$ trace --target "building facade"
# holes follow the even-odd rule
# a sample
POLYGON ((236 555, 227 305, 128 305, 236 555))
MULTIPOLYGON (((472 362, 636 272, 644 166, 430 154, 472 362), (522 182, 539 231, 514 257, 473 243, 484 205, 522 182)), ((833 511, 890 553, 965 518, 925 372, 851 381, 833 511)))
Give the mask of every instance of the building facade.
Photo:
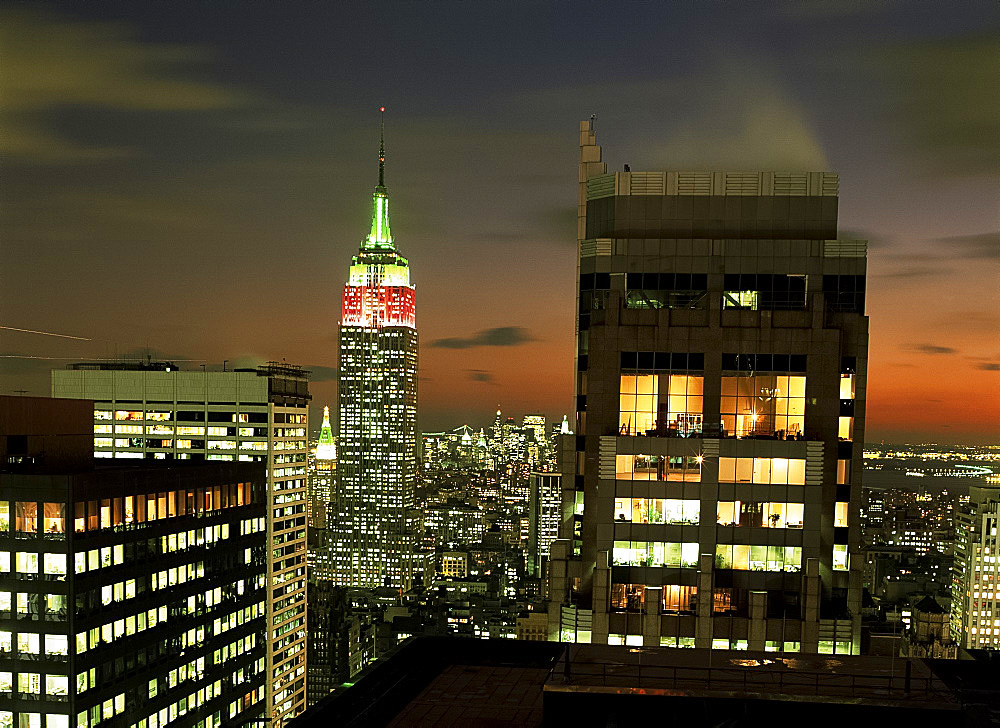
POLYGON ((52 373, 52 396, 94 399, 94 454, 97 458, 241 462, 264 462, 268 487, 267 534, 270 545, 267 578, 271 587, 268 598, 267 713, 274 728, 305 709, 306 535, 306 474, 308 411, 308 373, 297 367, 273 362, 257 369, 233 371, 180 371, 171 363, 106 363, 80 364, 52 373))
POLYGON ((558 531, 561 515, 562 475, 554 472, 531 472, 529 480, 530 491, 529 504, 529 523, 527 543, 528 572, 532 577, 544 577, 543 566, 548 560, 552 543, 558 538, 558 531))
MULTIPOLYGON (((864 314, 866 243, 837 240, 838 177, 830 173, 607 172, 589 122, 580 129, 579 263, 576 454, 564 468, 561 546, 552 548, 552 615, 590 613, 592 642, 856 654, 859 648, 861 585, 858 532, 867 357, 867 318, 864 314)), ((553 631, 566 632, 553 618, 553 631)))
MULTIPOLYGON (((51 463, 19 463, 0 471, 0 726, 60 728, 106 725, 151 728, 169 725, 215 726, 246 724, 264 718, 266 709, 267 595, 266 475, 263 463, 119 462, 95 466, 90 452, 74 466, 51 467, 51 463)), ((88 401, 80 432, 88 433, 92 426, 92 405, 88 401)), ((0 398, 2 408, 14 398, 0 398)))
POLYGON ((951 602, 951 636, 962 649, 996 649, 1000 644, 1000 590, 998 576, 997 524, 1000 519, 1000 488, 971 486, 969 503, 961 506, 955 515, 956 531, 951 602))
POLYGON ((337 509, 329 524, 333 537, 334 582, 340 585, 364 587, 391 586, 408 589, 413 577, 413 556, 420 522, 414 504, 417 473, 418 438, 416 417, 418 344, 415 317, 415 291, 410 279, 408 260, 399 254, 390 230, 389 199, 384 180, 384 140, 380 148, 378 185, 374 189, 371 227, 351 265, 349 279, 344 287, 339 337, 339 413, 337 509))

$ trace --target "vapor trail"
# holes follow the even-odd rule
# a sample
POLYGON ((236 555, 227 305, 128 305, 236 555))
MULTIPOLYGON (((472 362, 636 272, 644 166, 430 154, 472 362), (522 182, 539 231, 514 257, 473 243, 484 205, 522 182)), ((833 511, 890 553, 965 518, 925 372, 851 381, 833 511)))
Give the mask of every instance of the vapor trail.
POLYGON ((26 329, 0 325, 0 329, 25 333, 44 335, 75 340, 94 341, 92 338, 68 335, 57 333, 26 329))

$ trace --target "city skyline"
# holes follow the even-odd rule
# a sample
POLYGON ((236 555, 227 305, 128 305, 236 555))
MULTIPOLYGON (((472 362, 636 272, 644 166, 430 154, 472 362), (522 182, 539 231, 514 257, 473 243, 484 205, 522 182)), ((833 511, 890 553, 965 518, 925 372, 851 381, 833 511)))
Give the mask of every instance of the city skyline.
POLYGON ((871 240, 868 312, 872 319, 867 440, 994 443, 1000 435, 996 211, 997 109, 984 91, 997 78, 997 6, 774 4, 764 8, 668 7, 659 14, 625 10, 607 25, 618 47, 582 56, 580 40, 609 10, 575 14, 567 4, 520 10, 520 38, 496 37, 488 9, 472 6, 314 8, 293 18, 271 8, 176 6, 20 5, 3 9, 6 119, 2 124, 6 167, 0 325, 84 337, 85 341, 0 329, 0 392, 47 394, 48 370, 75 361, 146 351, 190 368, 228 361, 230 367, 283 358, 313 370, 314 413, 335 402, 336 340, 328 322, 338 296, 329 286, 365 224, 365 193, 378 104, 388 106, 395 217, 405 230, 421 304, 420 429, 432 432, 467 421, 485 425, 498 400, 510 412, 544 411, 552 421, 573 410, 573 155, 563 141, 579 119, 595 112, 601 136, 615 151, 610 170, 631 162, 644 169, 766 169, 837 172, 841 176, 842 236, 871 240), (258 297, 295 256, 309 262, 294 271, 306 308, 294 318, 258 297), (364 29, 374 27, 384 40, 372 55, 364 29), (116 290, 141 291, 124 307, 116 290))

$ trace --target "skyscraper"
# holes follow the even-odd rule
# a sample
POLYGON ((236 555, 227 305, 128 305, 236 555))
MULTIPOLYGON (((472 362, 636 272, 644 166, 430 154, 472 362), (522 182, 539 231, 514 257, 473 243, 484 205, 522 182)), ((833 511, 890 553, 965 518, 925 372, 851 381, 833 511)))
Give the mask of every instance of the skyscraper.
POLYGON ((52 372, 52 396, 94 399, 94 454, 97 458, 266 462, 268 505, 266 512, 267 537, 271 547, 267 564, 267 622, 270 631, 267 642, 267 713, 274 728, 305 709, 306 531, 306 461, 307 455, 308 373, 296 366, 273 362, 259 368, 234 371, 179 371, 175 364, 154 361, 81 363, 52 372))
POLYGON ((246 725, 265 721, 267 629, 267 491, 265 463, 126 460, 105 461, 97 468, 93 456, 93 402, 84 400, 0 397, 0 708, 0 725, 57 728, 100 726, 246 725))
POLYGON ((607 172, 590 123, 580 129, 579 267, 576 436, 566 439, 577 457, 564 458, 562 539, 552 547, 551 616, 562 632, 595 642, 856 654, 859 648, 860 574, 858 513, 864 427, 868 325, 865 309, 866 242, 837 240, 838 176, 829 173, 725 172, 607 172))
POLYGON ((994 564, 997 559, 997 525, 1000 518, 1000 488, 972 486, 968 503, 956 513, 956 532, 951 605, 951 636, 962 648, 979 649, 996 649, 1000 644, 1000 595, 994 564))
POLYGON ((411 560, 415 542, 414 490, 417 473, 417 339, 414 286, 410 282, 408 261, 398 251, 390 231, 389 198, 385 183, 384 124, 379 153, 378 183, 374 189, 370 231, 352 260, 348 283, 344 286, 339 341, 339 416, 338 507, 329 524, 332 534, 335 582, 341 585, 371 587, 387 585, 408 589, 412 578, 411 560))

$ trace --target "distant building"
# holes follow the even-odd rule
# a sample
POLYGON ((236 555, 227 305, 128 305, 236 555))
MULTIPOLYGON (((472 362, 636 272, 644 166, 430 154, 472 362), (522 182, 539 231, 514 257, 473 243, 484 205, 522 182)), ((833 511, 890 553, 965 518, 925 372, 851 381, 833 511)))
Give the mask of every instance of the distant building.
POLYGON ((956 535, 951 612, 951 634, 961 648, 972 649, 1000 648, 1000 582, 998 578, 997 525, 1000 518, 1000 487, 970 487, 970 501, 956 513, 956 535))
POLYGON ((543 576, 542 570, 550 555, 551 544, 558 536, 558 530, 561 517, 561 474, 550 472, 531 472, 529 479, 529 523, 527 543, 528 573, 532 576, 538 577, 543 576))
POLYGON ((324 406, 323 420, 319 437, 314 455, 309 459, 307 479, 308 507, 307 514, 309 527, 326 528, 328 510, 336 497, 336 467, 337 453, 330 420, 329 407, 324 406))
POLYGON ((267 674, 271 676, 267 706, 272 728, 280 728, 285 720, 305 709, 306 532, 307 484, 308 373, 297 366, 274 362, 258 368, 233 371, 181 371, 170 362, 102 362, 73 364, 69 369, 52 371, 53 397, 94 399, 93 425, 95 458, 189 461, 261 462, 266 465, 270 504, 266 510, 268 539, 272 546, 268 563, 268 620, 270 626, 267 674))
POLYGON ((92 458, 94 411, 92 401, 0 397, 0 441, 7 444, 7 457, 0 467, 0 572, 0 725, 59 728, 99 726, 242 725, 266 719, 268 616, 267 472, 264 462, 96 461, 92 458))
POLYGON ((516 626, 516 638, 520 640, 537 641, 548 641, 548 612, 544 611, 528 611, 523 613, 517 617, 516 626))
POLYGON ((312 705, 359 674, 375 657, 375 615, 367 609, 353 607, 350 589, 336 586, 328 581, 309 581, 309 675, 307 683, 308 703, 312 705))
POLYGON ((334 538, 335 582, 344 586, 410 588, 413 578, 418 522, 414 509, 418 451, 417 432, 417 363, 418 351, 414 288, 407 259, 399 253, 390 229, 389 198, 384 179, 384 140, 380 147, 378 182, 373 192, 370 230, 352 260, 348 282, 344 285, 339 334, 339 415, 337 509, 329 525, 334 538))
POLYGON ((913 607, 911 614, 911 621, 902 645, 902 657, 911 657, 939 659, 958 659, 958 644, 951 638, 948 612, 931 596, 926 596, 913 607))
POLYGON ((443 576, 458 579, 466 579, 468 576, 468 554, 464 552, 443 552, 440 557, 441 564, 440 571, 443 576))

